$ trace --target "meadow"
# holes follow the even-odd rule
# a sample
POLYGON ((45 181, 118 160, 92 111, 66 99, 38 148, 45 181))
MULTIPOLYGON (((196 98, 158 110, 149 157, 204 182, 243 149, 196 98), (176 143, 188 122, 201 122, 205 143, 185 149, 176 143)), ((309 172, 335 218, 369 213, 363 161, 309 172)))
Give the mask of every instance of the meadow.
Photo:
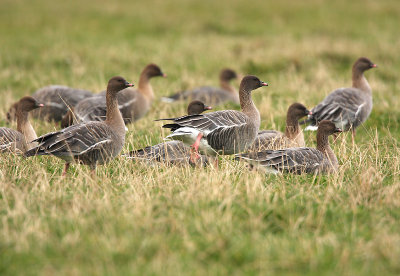
MULTIPOLYGON (((229 156, 220 157, 220 168, 184 168, 147 165, 118 157, 108 165, 98 167, 96 179, 92 179, 88 167, 73 165, 66 179, 61 177, 64 161, 48 156, 25 159, 19 156, 0 155, 0 275, 259 275, 400 275, 400 88, 398 79, 400 66, 400 5, 397 0, 277 1, 214 0, 192 1, 181 0, 105 1, 2 0, 0 10, 0 126, 16 127, 4 121, 7 109, 17 99, 49 84, 62 84, 98 92, 104 90, 110 76, 119 75, 136 84, 143 66, 151 62, 157 63, 169 77, 151 80, 157 99, 146 117, 129 126, 124 152, 160 142, 168 134, 155 119, 185 114, 186 103, 165 104, 158 99, 182 89, 203 85, 217 85, 220 68, 229 67, 244 75, 253 73, 270 86, 254 91, 253 98, 261 114, 261 128, 284 130, 286 108, 293 102, 301 102, 311 109, 333 89, 351 85, 351 66, 358 57, 367 56, 380 67, 365 73, 373 91, 374 106, 370 119, 358 129, 355 146, 351 142, 351 133, 346 133, 332 146, 342 167, 336 175, 268 175, 248 170, 244 164, 233 161, 229 156)), ((55 130, 55 124, 34 120, 33 125, 39 135, 55 130)), ((306 144, 315 146, 315 133, 306 132, 306 144)), ((239 108, 229 104, 216 109, 239 108)))

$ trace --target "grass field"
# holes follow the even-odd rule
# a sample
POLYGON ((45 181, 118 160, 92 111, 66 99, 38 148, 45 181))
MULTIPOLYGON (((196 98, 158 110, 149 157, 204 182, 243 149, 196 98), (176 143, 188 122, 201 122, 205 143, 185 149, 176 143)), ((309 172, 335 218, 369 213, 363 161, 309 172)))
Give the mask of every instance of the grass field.
MULTIPOLYGON (((53 157, 24 158, 0 155, 0 275, 103 275, 187 275, 256 275, 400 275, 400 99, 399 95, 400 42, 399 31, 400 5, 397 0, 279 1, 180 0, 114 1, 39 1, 2 0, 0 10, 0 126, 9 126, 4 119, 9 104, 47 84, 61 84, 97 91, 103 90, 110 76, 121 75, 136 84, 142 67, 151 62, 158 63, 169 78, 151 80, 158 98, 182 89, 205 84, 218 85, 217 74, 222 67, 230 67, 243 74, 254 74, 271 85, 252 93, 262 116, 262 128, 283 130, 287 105, 297 101, 311 108, 333 89, 351 85, 351 65, 359 56, 367 56, 380 67, 365 73, 373 90, 374 107, 370 118, 358 131, 354 148, 349 133, 333 146, 342 167, 338 174, 326 176, 273 176, 247 171, 245 165, 236 163, 229 157, 221 157, 221 169, 206 169, 154 167, 117 158, 109 166, 97 168, 97 179, 91 179, 88 167, 74 165, 65 179, 61 177, 63 162, 53 157)), ((151 110, 145 118, 130 126, 124 151, 157 143, 167 134, 154 119, 185 114, 185 102, 169 105, 156 100, 151 110)), ((33 121, 39 135, 55 130, 54 124, 33 121)), ((315 146, 315 133, 306 133, 307 145, 315 146)))

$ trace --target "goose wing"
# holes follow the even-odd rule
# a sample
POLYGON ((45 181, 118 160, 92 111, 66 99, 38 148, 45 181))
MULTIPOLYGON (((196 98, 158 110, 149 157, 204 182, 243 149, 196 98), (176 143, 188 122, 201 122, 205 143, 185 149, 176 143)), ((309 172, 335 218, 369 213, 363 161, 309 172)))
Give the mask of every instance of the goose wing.
POLYGON ((282 132, 273 130, 263 130, 258 132, 254 142, 252 145, 251 150, 254 151, 258 151, 267 149, 271 149, 276 146, 280 144, 281 140, 283 140, 284 135, 282 132))
POLYGON ((24 156, 43 155, 68 156, 78 156, 96 150, 103 149, 107 145, 111 145, 113 141, 113 136, 112 131, 106 124, 99 122, 90 122, 71 126, 60 131, 49 133, 34 140, 40 144, 38 146, 26 152, 24 156))
POLYGON ((77 118, 77 120, 81 122, 98 121, 104 121, 106 118, 106 98, 103 96, 97 96, 89 98, 88 98, 78 103, 78 104, 75 108, 75 114, 77 118))
POLYGON ((198 134, 202 133, 207 142, 206 149, 216 152, 222 151, 226 154, 231 154, 246 149, 253 141, 256 133, 256 129, 250 121, 249 117, 241 112, 232 110, 227 110, 197 115, 193 115, 185 116, 173 119, 174 123, 164 125, 165 128, 169 128, 174 132, 167 137, 176 140, 181 140, 186 144, 191 144, 195 141, 198 134))
POLYGON ((307 148, 291 148, 280 150, 269 150, 253 153, 237 154, 235 157, 236 160, 243 160, 257 166, 267 167, 271 168, 276 171, 280 171, 294 173, 299 174, 304 172, 308 173, 316 171, 323 161, 324 157, 322 153, 316 149, 312 148, 307 148))
POLYGON ((242 126, 248 123, 249 118, 241 112, 233 110, 226 110, 224 111, 220 111, 203 114, 195 115, 190 115, 164 120, 172 120, 174 123, 164 125, 163 128, 169 128, 173 131, 183 127, 192 128, 197 130, 201 132, 206 136, 211 134, 216 135, 216 133, 221 133, 229 129, 242 126))
POLYGON ((214 93, 218 90, 221 90, 219 89, 214 87, 208 86, 204 86, 189 90, 185 90, 178 92, 177 93, 167 97, 163 97, 162 100, 165 102, 173 102, 175 101, 188 99, 195 100, 201 100, 206 103, 207 103, 211 104, 206 100, 210 98, 210 94, 214 93))
POLYGON ((323 120, 329 120, 335 123, 342 123, 348 125, 353 123, 356 119, 361 110, 367 102, 367 100, 363 94, 357 89, 353 88, 341 88, 329 94, 322 102, 312 109, 311 119, 316 123, 323 120))
POLYGON ((23 141, 24 139, 22 133, 12 129, 4 127, 0 127, 0 152, 5 152, 12 151, 18 143, 23 141))
POLYGON ((154 161, 159 161, 159 162, 168 160, 177 159, 187 158, 190 154, 190 148, 186 146, 180 141, 170 141, 162 143, 153 146, 149 146, 142 149, 132 151, 125 155, 124 156, 131 159, 136 159, 154 161))

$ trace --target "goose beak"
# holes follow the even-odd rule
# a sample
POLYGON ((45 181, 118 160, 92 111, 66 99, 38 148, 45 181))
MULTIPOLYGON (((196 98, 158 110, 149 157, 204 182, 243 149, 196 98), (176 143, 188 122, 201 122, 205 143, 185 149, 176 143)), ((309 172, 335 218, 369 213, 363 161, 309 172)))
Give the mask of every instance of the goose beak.
POLYGON ((343 131, 339 128, 335 128, 335 133, 340 133, 343 131))
POLYGON ((135 85, 132 83, 127 82, 124 84, 128 87, 132 87, 135 85))
POLYGON ((168 77, 167 76, 167 74, 163 73, 160 75, 164 78, 168 77))
POLYGON ((261 82, 261 86, 268 86, 268 83, 264 82, 261 82))
POLYGON ((306 111, 306 115, 312 115, 312 111, 306 111))
POLYGON ((37 107, 44 107, 44 104, 37 104, 37 107))
POLYGON ((205 106, 204 109, 207 110, 212 110, 212 107, 210 106, 205 106))
POLYGON ((371 68, 377 68, 379 66, 377 64, 373 64, 372 63, 371 68))

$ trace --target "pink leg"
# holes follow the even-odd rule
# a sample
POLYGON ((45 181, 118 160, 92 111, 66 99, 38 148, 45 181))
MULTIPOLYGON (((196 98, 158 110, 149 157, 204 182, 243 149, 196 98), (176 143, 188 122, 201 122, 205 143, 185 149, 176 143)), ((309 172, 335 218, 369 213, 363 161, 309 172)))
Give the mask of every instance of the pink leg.
POLYGON ((214 168, 219 169, 219 161, 218 156, 216 156, 214 162, 214 168))
POLYGON ((69 168, 70 164, 68 161, 66 164, 65 162, 64 170, 62 174, 63 177, 65 177, 69 168))
POLYGON ((356 132, 354 128, 352 128, 352 144, 354 148, 355 142, 355 136, 356 132))
POLYGON ((203 134, 201 133, 199 133, 194 144, 191 146, 191 150, 190 159, 193 164, 197 163, 196 162, 200 157, 199 153, 198 152, 199 145, 201 140, 203 136, 203 134))

